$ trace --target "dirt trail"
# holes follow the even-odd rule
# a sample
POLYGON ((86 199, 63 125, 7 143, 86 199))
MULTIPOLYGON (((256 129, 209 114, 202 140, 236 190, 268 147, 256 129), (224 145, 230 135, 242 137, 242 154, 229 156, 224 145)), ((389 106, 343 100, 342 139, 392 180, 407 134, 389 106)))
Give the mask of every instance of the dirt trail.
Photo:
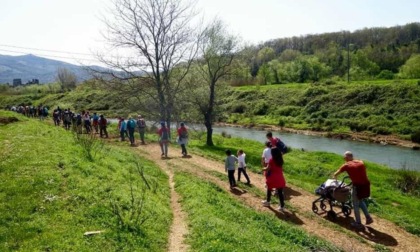
MULTIPOLYGON (((327 219, 324 213, 320 213, 319 216, 313 214, 311 209, 312 203, 316 196, 293 186, 288 185, 285 195, 291 210, 286 210, 284 214, 276 210, 276 205, 268 208, 262 206, 260 201, 264 199, 247 192, 247 187, 243 184, 231 191, 227 181, 221 180, 216 176, 211 175, 208 171, 216 171, 224 174, 224 168, 223 163, 211 160, 195 155, 190 158, 183 158, 173 152, 178 153, 178 149, 171 148, 172 154, 173 158, 165 159, 161 159, 160 154, 160 147, 156 144, 151 144, 146 147, 142 146, 138 147, 139 153, 146 158, 156 162, 163 170, 169 174, 171 186, 172 205, 174 212, 174 222, 171 230, 170 239, 170 251, 186 251, 187 246, 184 243, 184 238, 187 233, 187 225, 185 221, 185 214, 182 210, 178 202, 178 196, 174 190, 172 178, 174 169, 186 170, 202 178, 213 182, 233 195, 249 206, 258 211, 270 212, 276 215, 278 218, 299 226, 309 233, 328 240, 346 251, 374 251, 374 244, 381 244, 394 251, 420 251, 420 238, 408 233, 403 229, 388 221, 374 217, 375 222, 368 227, 363 231, 357 232, 352 229, 350 225, 352 218, 346 218, 340 213, 338 209, 335 209, 339 216, 336 222, 332 222, 327 219)), ((262 175, 249 172, 250 179, 253 187, 264 190, 265 183, 262 175)))

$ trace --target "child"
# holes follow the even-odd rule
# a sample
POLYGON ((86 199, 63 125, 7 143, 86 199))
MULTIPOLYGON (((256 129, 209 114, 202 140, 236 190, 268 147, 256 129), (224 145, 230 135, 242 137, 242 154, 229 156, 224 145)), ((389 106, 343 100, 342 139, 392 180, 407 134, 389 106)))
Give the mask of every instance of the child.
POLYGON ((236 182, 234 177, 235 169, 235 163, 238 159, 233 155, 232 154, 230 150, 226 150, 225 152, 227 157, 226 156, 225 163, 225 171, 229 172, 228 173, 228 177, 231 189, 236 186, 236 182))
POLYGON ((248 186, 250 184, 250 180, 246 172, 246 168, 245 157, 246 156, 242 149, 240 149, 237 154, 238 156, 237 161, 238 159, 238 181, 240 181, 241 175, 241 173, 243 173, 247 181, 248 186))
POLYGON ((266 175, 267 195, 267 199, 261 203, 265 206, 270 207, 271 193, 272 189, 276 189, 278 194, 280 203, 279 210, 284 212, 284 198, 283 189, 287 185, 283 173, 283 157, 280 149, 275 147, 271 149, 272 158, 270 159, 267 167, 262 169, 271 175, 266 175))

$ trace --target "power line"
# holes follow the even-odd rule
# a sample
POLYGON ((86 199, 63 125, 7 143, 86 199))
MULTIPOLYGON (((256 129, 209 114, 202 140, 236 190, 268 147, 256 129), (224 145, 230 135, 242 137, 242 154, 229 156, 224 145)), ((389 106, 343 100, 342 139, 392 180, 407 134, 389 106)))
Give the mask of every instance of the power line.
POLYGON ((62 53, 73 54, 89 56, 94 56, 91 54, 84 53, 72 52, 64 51, 54 50, 50 50, 35 48, 24 47, 9 45, 0 44, 0 46, 5 47, 15 48, 29 50, 43 51, 48 52, 62 53))
MULTIPOLYGON (((49 57, 55 59, 57 58, 62 59, 69 59, 77 61, 83 61, 96 62, 101 63, 100 61, 92 59, 85 59, 81 58, 69 57, 61 56, 49 55, 34 53, 29 53, 29 54, 30 54, 41 57, 49 57)), ((18 51, 8 50, 0 49, 0 51, 7 52, 23 54, 28 54, 27 52, 18 51)))

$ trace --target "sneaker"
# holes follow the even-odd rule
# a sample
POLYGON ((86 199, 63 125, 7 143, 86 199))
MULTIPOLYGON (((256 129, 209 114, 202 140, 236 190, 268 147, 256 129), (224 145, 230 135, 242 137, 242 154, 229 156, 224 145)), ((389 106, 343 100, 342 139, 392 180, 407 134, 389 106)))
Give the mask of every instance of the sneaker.
POLYGON ((280 212, 284 212, 285 211, 285 207, 283 207, 279 206, 278 209, 280 212))
POLYGON ((270 202, 269 202, 265 200, 263 201, 262 202, 263 206, 268 207, 270 206, 270 202))
POLYGON ((363 229, 365 227, 360 223, 356 222, 352 222, 351 225, 353 228, 359 229, 363 229))
POLYGON ((370 217, 366 219, 366 225, 372 224, 374 222, 372 218, 370 217))

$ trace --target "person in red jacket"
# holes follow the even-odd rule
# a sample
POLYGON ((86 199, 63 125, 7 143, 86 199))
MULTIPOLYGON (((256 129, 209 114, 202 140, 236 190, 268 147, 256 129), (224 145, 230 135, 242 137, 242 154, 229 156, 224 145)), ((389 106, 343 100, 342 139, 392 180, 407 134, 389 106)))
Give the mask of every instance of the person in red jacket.
POLYGON ((366 218, 366 225, 373 223, 373 220, 369 213, 366 205, 363 199, 370 197, 370 182, 367 177, 366 168, 363 161, 353 159, 353 153, 347 150, 344 154, 344 158, 346 162, 333 174, 335 180, 338 175, 344 172, 347 172, 352 182, 353 187, 352 194, 352 199, 354 208, 355 222, 351 223, 352 226, 359 229, 364 227, 361 222, 360 212, 359 208, 362 210, 366 218))
POLYGON ((264 206, 269 207, 271 198, 272 190, 275 188, 279 197, 280 205, 278 209, 283 212, 285 207, 283 190, 286 186, 286 182, 283 173, 283 156, 279 148, 275 147, 271 149, 271 153, 272 157, 269 161, 267 166, 262 170, 265 171, 267 190, 267 196, 266 200, 262 202, 264 206))

